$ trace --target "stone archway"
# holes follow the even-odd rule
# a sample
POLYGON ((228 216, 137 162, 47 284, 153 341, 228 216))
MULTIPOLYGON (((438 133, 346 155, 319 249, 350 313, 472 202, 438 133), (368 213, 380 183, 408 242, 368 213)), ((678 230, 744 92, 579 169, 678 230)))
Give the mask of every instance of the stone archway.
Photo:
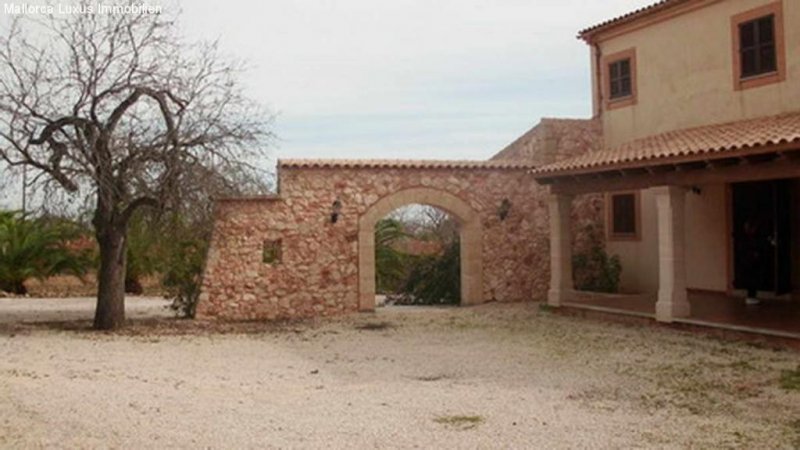
POLYGON ((386 196, 371 205, 358 221, 359 311, 375 311, 375 226, 378 221, 397 208, 411 204, 424 204, 439 208, 453 215, 460 223, 461 305, 474 305, 482 302, 482 266, 481 223, 479 214, 464 201, 448 192, 431 188, 420 187, 402 190, 386 196))
POLYGON ((542 297, 546 291, 548 278, 547 215, 542 213, 544 190, 533 181, 529 166, 517 163, 486 161, 289 160, 280 162, 278 168, 279 195, 273 196, 223 199, 215 203, 215 223, 204 274, 201 300, 198 304, 198 317, 232 320, 289 319, 325 316, 374 309, 375 278, 374 229, 379 220, 396 208, 415 203, 426 204, 447 211, 460 223, 461 301, 462 305, 474 305, 489 301, 521 301, 542 297), (277 259, 265 260, 265 249, 279 249, 277 259))

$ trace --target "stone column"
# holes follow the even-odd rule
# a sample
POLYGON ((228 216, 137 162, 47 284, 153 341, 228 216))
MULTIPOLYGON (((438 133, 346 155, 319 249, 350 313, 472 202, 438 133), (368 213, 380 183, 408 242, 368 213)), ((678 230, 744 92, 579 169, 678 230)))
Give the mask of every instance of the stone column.
POLYGON ((482 285, 483 267, 482 259, 483 253, 480 218, 476 217, 475 219, 462 225, 460 236, 460 251, 461 265, 460 269, 461 279, 461 304, 465 306, 481 304, 483 301, 483 289, 482 285))
POLYGON ((359 267, 359 311, 364 312, 375 312, 375 297, 376 293, 375 278, 375 249, 374 226, 366 227, 359 231, 359 267))
POLYGON ((572 270, 572 247, 571 224, 571 214, 572 196, 560 194, 552 194, 549 199, 550 243, 551 280, 548 295, 548 305, 558 307, 565 301, 569 299, 574 289, 572 270))
POLYGON ((686 286, 685 247, 685 189, 675 186, 663 186, 655 189, 657 216, 658 240, 659 282, 658 299, 656 305, 656 320, 663 322, 672 322, 674 318, 688 317, 690 313, 690 305, 688 299, 686 286))

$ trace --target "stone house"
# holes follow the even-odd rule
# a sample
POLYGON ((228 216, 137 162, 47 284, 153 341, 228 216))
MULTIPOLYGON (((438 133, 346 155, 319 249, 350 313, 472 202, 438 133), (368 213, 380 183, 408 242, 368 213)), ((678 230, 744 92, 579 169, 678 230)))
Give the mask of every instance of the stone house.
POLYGON ((279 194, 268 198, 222 199, 217 204, 217 218, 198 311, 200 316, 242 319, 302 317, 374 309, 374 223, 389 212, 410 203, 430 204, 450 212, 460 223, 462 264, 462 304, 502 301, 547 300, 552 306, 588 309, 653 318, 665 322, 682 321, 723 326, 744 326, 771 333, 800 333, 800 308, 792 296, 800 287, 800 5, 797 0, 665 0, 578 32, 587 44, 591 60, 593 118, 589 119, 546 119, 487 161, 279 160, 279 194), (623 295, 598 295, 574 290, 571 260, 587 223, 604 229, 606 252, 621 257, 623 295), (757 295, 775 300, 754 310, 741 310, 743 289, 756 283, 746 240, 761 240, 757 295))

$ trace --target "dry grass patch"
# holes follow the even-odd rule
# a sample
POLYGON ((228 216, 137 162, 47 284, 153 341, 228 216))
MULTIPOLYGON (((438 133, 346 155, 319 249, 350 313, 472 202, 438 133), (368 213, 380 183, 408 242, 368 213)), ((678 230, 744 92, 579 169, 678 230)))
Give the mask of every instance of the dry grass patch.
POLYGON ((789 390, 793 390, 800 391, 800 365, 796 370, 786 370, 782 371, 780 381, 780 385, 782 389, 789 390))
POLYGON ((378 322, 368 322, 356 325, 355 328, 359 330, 370 331, 379 331, 384 330, 391 329, 395 327, 391 322, 385 321, 378 322))
POLYGON ((434 375, 426 375, 415 377, 413 378, 416 380, 426 382, 433 382, 442 380, 450 378, 453 378, 449 375, 445 374, 438 374, 434 375))
POLYGON ((453 429, 466 430, 475 428, 484 422, 485 422, 485 417, 478 415, 448 415, 446 416, 440 416, 432 419, 437 423, 453 429))

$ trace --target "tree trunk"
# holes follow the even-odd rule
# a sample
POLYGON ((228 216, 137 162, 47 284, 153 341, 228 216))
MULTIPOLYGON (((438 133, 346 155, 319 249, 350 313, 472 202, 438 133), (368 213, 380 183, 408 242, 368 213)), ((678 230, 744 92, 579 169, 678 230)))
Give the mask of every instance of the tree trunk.
POLYGON ((13 283, 12 292, 17 295, 26 295, 28 292, 26 287, 24 283, 24 281, 17 281, 13 283))
POLYGON ((104 330, 114 329, 123 325, 125 320, 125 308, 124 304, 125 288, 126 256, 126 227, 115 224, 109 224, 97 230, 97 237, 100 249, 100 266, 98 276, 98 293, 96 311, 94 321, 94 328, 104 330))
POLYGON ((0 292, 5 292, 12 293, 16 295, 23 295, 27 294, 27 289, 23 281, 15 280, 12 281, 0 282, 0 292))

